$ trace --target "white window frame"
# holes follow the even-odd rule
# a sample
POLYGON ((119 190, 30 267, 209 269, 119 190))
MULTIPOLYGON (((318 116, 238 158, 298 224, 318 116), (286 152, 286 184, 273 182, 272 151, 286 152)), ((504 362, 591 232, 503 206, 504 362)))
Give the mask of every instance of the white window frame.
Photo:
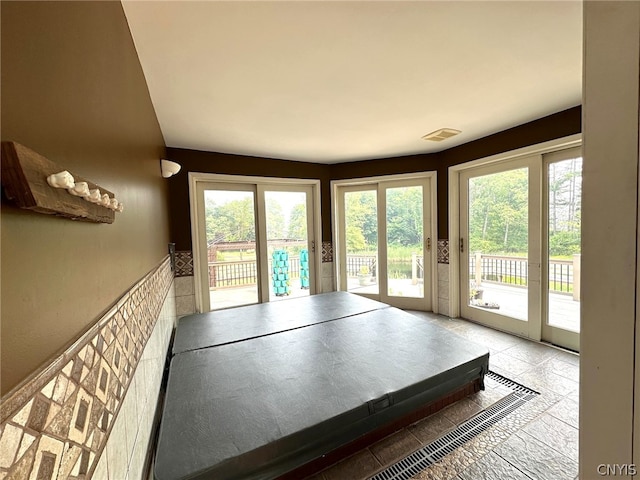
POLYGON ((460 173, 465 170, 484 165, 494 164, 535 155, 541 155, 582 145, 582 134, 575 134, 569 136, 538 144, 529 146, 452 166, 448 170, 449 195, 448 199, 449 211, 449 263, 451 279, 449 285, 450 317, 455 318, 460 317, 460 284, 459 280, 460 258, 460 173))
POLYGON ((340 270, 338 260, 341 254, 339 238, 340 227, 339 222, 340 217, 339 210, 341 204, 338 200, 338 191, 340 187, 351 186, 362 186, 382 182, 413 180, 426 180, 430 184, 431 232, 432 241, 429 256, 431 263, 431 273, 430 277, 431 285, 431 304, 433 313, 438 313, 437 241, 438 237, 437 223, 437 171, 431 171, 402 174, 395 174, 370 177, 344 179, 331 181, 331 196, 332 208, 331 212, 332 236, 334 258, 333 273, 337 290, 340 285, 340 270))
POLYGON ((310 239, 313 243, 315 249, 314 262, 314 280, 317 292, 320 292, 322 261, 322 220, 320 214, 320 190, 321 182, 317 179, 300 179, 220 174, 197 172, 188 172, 192 249, 194 268, 195 312, 201 313, 203 309, 201 259, 200 251, 201 247, 198 232, 198 219, 201 213, 198 209, 197 194, 197 187, 199 183, 238 184, 246 184, 264 187, 272 185, 286 185, 311 187, 313 200, 313 221, 314 231, 310 239))

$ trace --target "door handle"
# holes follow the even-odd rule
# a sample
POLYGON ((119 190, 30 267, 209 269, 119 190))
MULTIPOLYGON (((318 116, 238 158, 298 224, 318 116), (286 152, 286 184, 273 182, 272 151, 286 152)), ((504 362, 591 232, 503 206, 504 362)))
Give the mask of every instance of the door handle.
POLYGON ((427 251, 430 251, 431 249, 431 238, 429 238, 431 237, 427 238, 427 251))
POLYGON ((464 251, 464 243, 463 238, 460 238, 460 252, 463 253, 464 251))

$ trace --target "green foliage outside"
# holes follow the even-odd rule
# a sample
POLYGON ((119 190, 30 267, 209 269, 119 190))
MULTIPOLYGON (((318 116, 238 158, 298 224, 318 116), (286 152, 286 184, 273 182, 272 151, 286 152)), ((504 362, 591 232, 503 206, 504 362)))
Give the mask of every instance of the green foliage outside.
POLYGON ((387 244, 400 246, 419 245, 422 243, 423 235, 423 196, 422 187, 402 187, 387 189, 387 214, 386 218, 387 232, 387 244))
POLYGON ((294 240, 307 240, 307 215, 306 208, 304 204, 299 203, 294 206, 291 211, 289 217, 287 238, 294 240))
POLYGON ((517 252, 526 252, 528 243, 528 209, 528 172, 525 168, 495 174, 472 178, 469 183, 469 251, 487 254, 507 254, 512 255, 517 252))
POLYGON ((377 251, 377 216, 376 193, 373 191, 363 191, 361 192, 348 192, 345 194, 346 236, 346 246, 348 254, 363 254, 377 251))
POLYGON ((266 219, 267 239, 281 239, 285 238, 286 232, 285 219, 281 203, 280 202, 270 199, 266 203, 266 219))
MULTIPOLYGON (((498 255, 527 256, 528 244, 528 169, 522 168, 473 178, 469 182, 469 251, 498 255)), ((570 258, 572 254, 580 253, 581 203, 581 178, 582 162, 580 158, 549 164, 549 249, 551 258, 570 258)))
MULTIPOLYGON (((217 243, 230 242, 255 241, 255 226, 253 201, 251 197, 228 201, 224 203, 219 203, 210 198, 205 199, 206 232, 208 241, 217 243)), ((284 213, 282 204, 278 200, 271 199, 266 203, 267 225, 267 235, 269 240, 279 239, 302 240, 307 239, 306 209, 304 204, 297 204, 292 207, 287 220, 284 213)))
MULTIPOLYGON (((255 221, 253 197, 245 194, 243 198, 224 199, 216 201, 212 196, 205 196, 205 218, 207 243, 212 244, 231 242, 256 242, 255 221)), ((307 229, 306 206, 302 203, 297 203, 290 208, 289 215, 285 215, 282 201, 281 202, 273 194, 267 198, 266 206, 267 226, 267 235, 269 240, 307 240, 307 229)), ((226 251, 218 253, 218 261, 230 261, 255 259, 255 249, 241 251, 226 251)), ((303 246, 292 246, 288 248, 290 255, 298 255, 303 246)), ((237 193, 234 197, 241 197, 237 193)))
POLYGON ((549 290, 551 291, 560 292, 564 292, 573 293, 573 283, 562 282, 551 280, 549 282, 549 290))
MULTIPOLYGON (((398 259, 410 259, 412 253, 422 254, 423 221, 422 194, 422 187, 387 188, 387 230, 388 256, 390 261, 398 259)), ((378 243, 376 191, 360 191, 345 193, 346 245, 348 254, 355 255, 376 255, 378 243)))
POLYGON ((527 286, 527 279, 518 276, 504 275, 489 274, 483 279, 485 280, 503 283, 505 284, 514 285, 527 286))
POLYGON ((579 222, 578 224, 578 230, 568 231, 562 231, 550 233, 549 240, 549 246, 552 257, 556 259, 570 259, 573 254, 580 253, 580 237, 579 222))
MULTIPOLYGON (((522 168, 473 178, 469 181, 469 251, 490 254, 526 256, 528 244, 528 169, 522 168)), ((549 168, 549 235, 550 256, 557 258, 570 258, 572 254, 580 252, 581 198, 581 158, 551 164, 549 168)), ((422 252, 423 213, 422 208, 422 189, 418 187, 387 188, 387 234, 390 260, 410 258, 412 252, 422 252)), ((253 196, 234 195, 234 198, 216 202, 213 198, 205 198, 205 210, 207 239, 209 243, 256 241, 253 196)), ((354 255, 367 255, 377 253, 377 194, 372 190, 345 193, 346 239, 347 253, 354 255)), ((268 239, 307 239, 305 204, 294 204, 286 219, 282 203, 273 197, 266 202, 268 239)), ((234 259, 234 252, 224 252, 225 259, 234 259)), ((299 254, 299 246, 291 254, 299 254)))
POLYGON ((205 212, 206 232, 207 242, 212 243, 250 241, 255 241, 255 229, 253 199, 248 196, 245 198, 229 201, 223 204, 219 204, 210 198, 205 198, 205 212))

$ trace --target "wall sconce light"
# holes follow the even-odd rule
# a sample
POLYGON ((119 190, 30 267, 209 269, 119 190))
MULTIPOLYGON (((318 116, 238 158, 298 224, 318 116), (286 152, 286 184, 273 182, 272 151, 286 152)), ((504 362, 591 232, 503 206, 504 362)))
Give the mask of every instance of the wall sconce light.
POLYGON ((177 163, 169 160, 161 159, 161 170, 163 178, 168 178, 176 174, 180 171, 181 167, 182 166, 177 163))

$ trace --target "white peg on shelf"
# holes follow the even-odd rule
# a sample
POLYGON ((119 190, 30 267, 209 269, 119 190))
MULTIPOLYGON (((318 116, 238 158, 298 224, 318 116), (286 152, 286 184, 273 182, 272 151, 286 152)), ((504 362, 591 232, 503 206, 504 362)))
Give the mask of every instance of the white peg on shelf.
POLYGON ((52 174, 47 177, 47 181, 49 185, 55 188, 62 188, 66 189, 73 188, 75 184, 74 177, 67 171, 65 170, 58 173, 52 174))
POLYGON ((90 190, 90 195, 85 199, 92 203, 100 204, 102 199, 101 193, 99 189, 95 188, 97 189, 94 189, 90 190))
POLYGON ((75 196, 83 197, 87 197, 90 195, 90 191, 87 182, 78 182, 71 188, 67 189, 69 193, 75 196))

